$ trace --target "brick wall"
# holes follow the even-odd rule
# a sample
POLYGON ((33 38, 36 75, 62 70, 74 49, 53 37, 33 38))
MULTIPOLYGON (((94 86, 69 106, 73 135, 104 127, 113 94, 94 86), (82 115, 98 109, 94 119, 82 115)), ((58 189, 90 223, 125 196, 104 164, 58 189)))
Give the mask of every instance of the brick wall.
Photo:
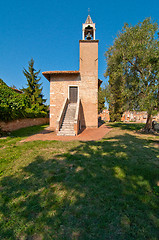
POLYGON ((81 79, 79 75, 77 76, 72 75, 66 76, 64 75, 60 76, 56 75, 58 76, 51 76, 50 83, 50 127, 55 130, 56 130, 57 126, 57 120, 59 116, 66 98, 68 98, 69 92, 69 86, 78 86, 79 88, 79 93, 80 91, 80 87, 81 79))
MULTIPOLYGON (((146 123, 147 117, 147 112, 143 111, 139 112, 135 111, 128 111, 124 112, 122 116, 121 121, 126 122, 131 122, 146 123)), ((110 120, 109 113, 110 112, 106 109, 105 109, 97 116, 101 117, 101 120, 108 121, 110 120)), ((159 114, 155 115, 157 116, 153 116, 153 120, 158 121, 159 121, 159 114)))
MULTIPOLYGON (((147 117, 147 112, 145 111, 139 111, 141 112, 135 111, 127 111, 123 113, 121 120, 125 122, 135 122, 142 123, 146 123, 147 117)), ((155 115, 157 116, 153 116, 153 120, 158 121, 159 121, 159 114, 155 115)))
POLYGON ((98 127, 98 41, 96 40, 90 41, 80 40, 80 74, 72 74, 66 75, 64 71, 63 74, 57 75, 59 74, 52 74, 50 77, 50 127, 56 130, 57 126, 57 120, 62 109, 62 107, 66 98, 69 98, 69 86, 78 86, 78 96, 80 100, 81 98, 81 103, 83 111, 83 115, 81 123, 81 127, 98 127))
POLYGON ((80 65, 81 85, 81 91, 80 96, 84 114, 85 123, 85 127, 98 127, 98 40, 86 41, 88 40, 81 40, 79 41, 80 45, 80 65))
POLYGON ((103 113, 101 113, 97 116, 101 118, 101 120, 108 122, 110 121, 109 112, 107 109, 105 109, 101 112, 103 113))
POLYGON ((123 113, 121 120, 125 122, 135 122, 142 123, 146 123, 147 117, 147 112, 143 111, 144 112, 129 111, 127 111, 123 113))
POLYGON ((31 119, 27 118, 29 119, 22 119, 16 120, 9 122, 5 123, 7 122, 0 122, 0 128, 4 131, 13 131, 18 129, 27 127, 37 125, 48 124, 49 122, 49 118, 37 118, 31 119))

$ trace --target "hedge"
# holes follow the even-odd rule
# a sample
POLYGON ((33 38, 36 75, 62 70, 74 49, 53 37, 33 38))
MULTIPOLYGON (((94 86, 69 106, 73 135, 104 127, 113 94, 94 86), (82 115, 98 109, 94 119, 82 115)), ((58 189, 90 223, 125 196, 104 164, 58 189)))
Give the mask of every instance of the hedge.
POLYGON ((24 118, 34 118, 45 117, 49 114, 47 112, 43 111, 42 111, 37 107, 35 108, 34 106, 34 109, 30 108, 29 103, 30 103, 29 99, 27 95, 22 93, 22 94, 16 92, 12 89, 6 85, 2 79, 0 79, 0 120, 3 121, 9 121, 24 118))

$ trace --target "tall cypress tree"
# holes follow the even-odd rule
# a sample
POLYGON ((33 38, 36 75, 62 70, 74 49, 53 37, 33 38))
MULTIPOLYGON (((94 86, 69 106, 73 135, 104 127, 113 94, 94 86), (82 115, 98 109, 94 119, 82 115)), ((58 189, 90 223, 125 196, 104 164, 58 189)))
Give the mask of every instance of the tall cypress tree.
POLYGON ((109 104, 109 109, 110 119, 112 122, 117 121, 121 121, 121 118, 123 113, 126 108, 127 101, 126 100, 125 81, 125 77, 123 71, 123 67, 121 63, 120 64, 121 55, 120 57, 120 52, 115 50, 112 48, 110 48, 106 53, 107 65, 107 69, 104 75, 106 76, 104 77, 109 77, 109 84, 106 89, 106 98, 109 104))
POLYGON ((99 86, 98 95, 98 112, 100 112, 106 107, 104 106, 105 102, 104 93, 102 88, 100 87, 99 86))
POLYGON ((28 71, 24 68, 23 72, 27 80, 27 88, 22 88, 22 91, 29 97, 30 101, 30 106, 32 109, 45 110, 46 108, 45 104, 44 104, 46 101, 47 100, 42 97, 44 97, 42 93, 42 86, 41 88, 42 83, 39 83, 41 77, 38 76, 40 72, 40 70, 38 71, 35 70, 34 66, 34 62, 33 57, 29 62, 28 71))

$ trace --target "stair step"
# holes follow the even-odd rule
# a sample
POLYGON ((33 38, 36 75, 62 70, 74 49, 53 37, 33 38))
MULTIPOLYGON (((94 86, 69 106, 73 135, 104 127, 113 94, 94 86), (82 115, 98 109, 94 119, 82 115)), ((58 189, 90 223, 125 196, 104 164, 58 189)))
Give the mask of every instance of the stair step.
POLYGON ((66 116, 70 115, 68 116, 74 116, 75 112, 74 110, 73 112, 69 112, 64 115, 66 116))
POLYGON ((66 128, 74 128, 74 125, 70 125, 69 123, 69 125, 65 124, 60 127, 63 128, 65 127, 66 128))
POLYGON ((66 129, 73 129, 74 131, 74 126, 70 126, 64 125, 60 128, 63 129, 65 128, 66 129))
POLYGON ((74 121, 74 117, 65 117, 64 120, 65 122, 65 120, 68 121, 69 120, 74 121))
POLYGON ((74 133, 74 130, 61 130, 58 132, 67 133, 74 133))
POLYGON ((59 136, 74 136, 76 135, 74 131, 74 121, 76 109, 77 104, 76 103, 74 104, 69 104, 66 111, 63 122, 61 126, 60 131, 56 134, 59 136))
POLYGON ((64 122, 70 123, 68 122, 73 123, 74 123, 74 119, 64 119, 64 122))
POLYGON ((65 131, 69 132, 70 130, 70 132, 74 132, 74 129, 71 129, 61 128, 60 131, 65 131))
POLYGON ((74 122, 74 118, 66 118, 68 119, 64 119, 64 122, 74 122))
POLYGON ((74 130, 74 127, 63 126, 59 129, 61 130, 65 129, 68 130, 72 130, 70 131, 74 130))
POLYGON ((58 132, 70 133, 74 133, 74 130, 70 130, 62 129, 58 132))
POLYGON ((60 136, 75 136, 77 134, 73 133, 68 133, 62 132, 58 132, 57 135, 60 136))

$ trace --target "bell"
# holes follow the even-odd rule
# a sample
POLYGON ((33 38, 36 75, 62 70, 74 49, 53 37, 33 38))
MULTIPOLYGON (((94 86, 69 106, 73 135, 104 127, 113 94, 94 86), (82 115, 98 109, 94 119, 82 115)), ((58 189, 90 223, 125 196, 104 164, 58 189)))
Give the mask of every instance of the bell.
POLYGON ((86 37, 87 40, 91 40, 91 35, 89 31, 86 37))

